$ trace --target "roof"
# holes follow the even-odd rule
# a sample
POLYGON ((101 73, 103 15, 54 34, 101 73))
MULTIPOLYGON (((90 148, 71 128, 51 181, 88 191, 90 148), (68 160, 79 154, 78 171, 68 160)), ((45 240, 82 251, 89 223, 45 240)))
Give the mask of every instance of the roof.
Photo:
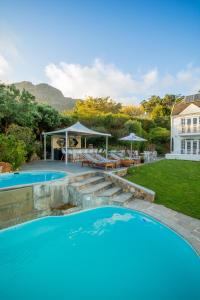
POLYGON ((195 99, 197 99, 192 101, 192 96, 188 96, 186 96, 184 100, 174 105, 174 107, 173 107, 171 115, 173 116, 178 115, 190 105, 193 104, 199 107, 200 107, 200 94, 195 94, 197 95, 192 95, 197 97, 193 98, 195 99), (199 95, 199 100, 197 96, 198 95, 199 95))
POLYGON ((78 135, 93 136, 111 136, 111 134, 103 133, 96 131, 90 129, 85 126, 79 122, 78 122, 73 125, 69 127, 62 129, 54 131, 48 132, 43 132, 44 136, 45 135, 63 134, 70 133, 74 135, 78 135))

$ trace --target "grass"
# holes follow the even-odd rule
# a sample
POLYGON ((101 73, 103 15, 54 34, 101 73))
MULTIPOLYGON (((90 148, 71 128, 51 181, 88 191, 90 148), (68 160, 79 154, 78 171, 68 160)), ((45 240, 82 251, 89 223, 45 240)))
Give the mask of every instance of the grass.
POLYGON ((136 167, 130 168, 126 177, 126 179, 151 189, 155 191, 156 193, 155 203, 161 204, 172 209, 183 213, 192 217, 200 219, 200 162, 185 161, 171 160, 162 160, 154 163, 136 167))

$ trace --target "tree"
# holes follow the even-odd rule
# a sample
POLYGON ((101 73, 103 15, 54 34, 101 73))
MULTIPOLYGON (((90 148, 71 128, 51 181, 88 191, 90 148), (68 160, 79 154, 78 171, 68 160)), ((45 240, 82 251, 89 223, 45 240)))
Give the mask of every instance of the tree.
POLYGON ((12 135, 17 141, 21 141, 24 142, 25 148, 27 154, 27 158, 30 158, 33 153, 35 152, 36 148, 36 137, 32 130, 33 129, 31 129, 27 127, 23 127, 16 124, 13 124, 9 126, 9 127, 6 134, 9 136, 10 135, 12 135))
POLYGON ((151 114, 151 113, 155 107, 156 105, 161 104, 161 98, 158 96, 154 95, 152 96, 147 100, 143 100, 141 103, 141 104, 146 112, 151 114))
POLYGON ((157 104, 154 108, 151 113, 151 116, 153 120, 159 117, 163 117, 165 114, 165 112, 163 106, 159 104, 157 104))
POLYGON ((139 136, 141 136, 143 131, 141 124, 141 122, 134 120, 128 120, 124 125, 124 126, 127 131, 127 133, 134 133, 139 136))
POLYGON ((83 101, 77 101, 74 111, 75 114, 78 115, 89 115, 94 114, 99 115, 107 113, 113 113, 115 114, 119 112, 121 108, 121 104, 119 103, 117 103, 110 98, 109 97, 99 98, 88 97, 83 101))
POLYGON ((165 128, 160 127, 156 127, 156 128, 151 129, 149 136, 149 137, 151 141, 151 142, 156 143, 165 143, 169 142, 170 138, 170 131, 165 128))
POLYGON ((14 170, 18 168, 24 161, 25 163, 26 155, 26 151, 25 149, 26 147, 23 141, 17 141, 15 137, 11 135, 7 136, 3 134, 0 134, 0 161, 7 162, 11 163, 13 167, 14 170))
POLYGON ((0 84, 0 121, 1 131, 6 132, 10 124, 15 123, 16 123, 23 126, 32 126, 34 121, 36 109, 35 110, 36 104, 34 98, 31 94, 24 90, 21 92, 13 85, 8 85, 0 84))
POLYGON ((37 114, 35 118, 35 124, 37 131, 37 132, 41 139, 41 135, 43 131, 48 131, 53 130, 61 125, 61 117, 58 111, 51 107, 51 106, 44 104, 38 104, 37 107, 37 114))
POLYGON ((174 104, 183 100, 184 97, 180 95, 166 94, 163 98, 154 95, 152 96, 147 100, 143 100, 141 103, 145 111, 151 115, 151 117, 155 118, 157 114, 157 116, 168 116, 171 114, 171 110, 174 104))
POLYGON ((152 143, 156 145, 156 150, 161 154, 165 153, 168 151, 169 151, 170 131, 165 128, 160 127, 156 127, 152 129, 151 128, 149 135, 149 139, 151 142, 152 143))
POLYGON ((127 105, 126 107, 126 105, 122 107, 120 111, 122 113, 130 116, 131 117, 139 117, 144 115, 144 107, 141 105, 127 105))

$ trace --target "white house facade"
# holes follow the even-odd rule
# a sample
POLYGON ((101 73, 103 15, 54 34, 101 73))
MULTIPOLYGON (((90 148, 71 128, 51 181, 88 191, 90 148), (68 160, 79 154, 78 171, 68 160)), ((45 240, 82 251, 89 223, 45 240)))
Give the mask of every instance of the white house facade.
POLYGON ((171 152, 168 154, 166 154, 166 159, 196 160, 200 161, 200 94, 195 94, 197 95, 188 96, 181 102, 176 104, 173 108, 171 116, 171 152))

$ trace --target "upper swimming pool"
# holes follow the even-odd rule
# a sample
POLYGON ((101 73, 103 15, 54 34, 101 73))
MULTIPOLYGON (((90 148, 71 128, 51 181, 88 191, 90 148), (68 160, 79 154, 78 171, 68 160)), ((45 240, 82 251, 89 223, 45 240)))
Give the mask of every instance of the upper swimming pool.
POLYGON ((24 224, 5 230, 0 231, 0 291, 1 299, 6 300, 18 299, 23 300, 44 300, 63 299, 78 300, 82 299, 93 300, 135 300, 191 300, 198 299, 200 294, 199 280, 200 276, 200 259, 190 245, 177 234, 152 218, 138 212, 122 208, 106 207, 91 210, 67 216, 55 217, 48 217, 24 224))
POLYGON ((50 181, 63 178, 64 177, 68 175, 64 172, 50 171, 32 171, 30 172, 20 172, 12 173, 0 174, 0 188, 12 187, 14 186, 32 184, 41 182, 50 181))

